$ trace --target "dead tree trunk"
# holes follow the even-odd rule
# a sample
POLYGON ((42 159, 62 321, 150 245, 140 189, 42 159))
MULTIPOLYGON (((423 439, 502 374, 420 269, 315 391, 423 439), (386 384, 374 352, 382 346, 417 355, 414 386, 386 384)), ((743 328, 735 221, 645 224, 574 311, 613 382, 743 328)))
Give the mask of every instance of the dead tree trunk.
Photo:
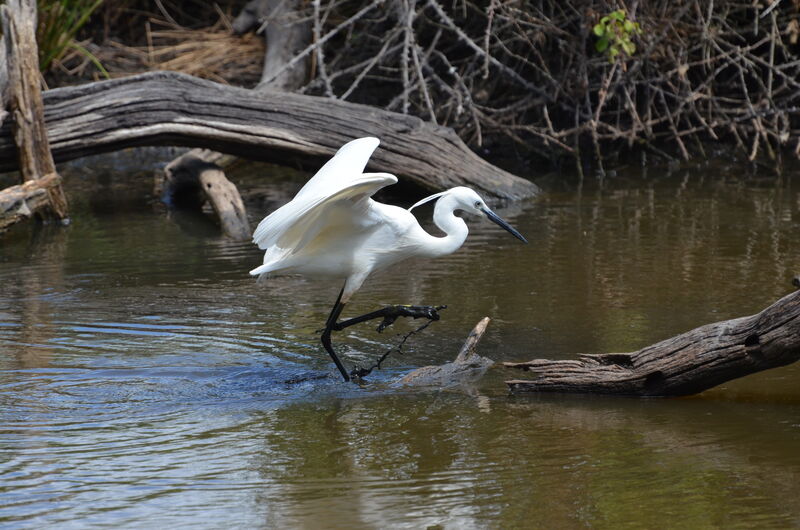
POLYGON ((760 371, 790 364, 800 359, 800 291, 796 291, 755 315, 709 324, 631 353, 581 355, 578 360, 552 360, 540 359, 518 363, 502 363, 507 367, 533 372, 537 377, 529 380, 512 380, 506 382, 513 391, 526 392, 550 392, 593 393, 648 396, 677 396, 697 393, 732 379, 760 371))
MULTIPOLYGON (((45 117, 51 150, 57 162, 136 145, 180 145, 211 148, 245 157, 312 168, 317 167, 347 141, 363 136, 378 136, 383 142, 369 163, 370 170, 395 173, 424 188, 440 190, 459 185, 469 186, 490 198, 518 199, 539 193, 536 185, 492 165, 469 150, 451 129, 426 123, 418 118, 351 103, 303 95, 275 92, 259 93, 171 72, 154 72, 125 78, 51 90, 44 93, 45 117)), ((19 167, 10 130, 5 122, 0 129, 0 170, 12 170, 19 167)))
POLYGON ((311 24, 301 13, 302 0, 251 0, 233 22, 232 27, 234 34, 241 35, 253 30, 263 33, 266 43, 266 50, 261 82, 256 90, 269 89, 283 91, 291 91, 301 86, 308 80, 308 61, 299 61, 289 68, 283 69, 295 55, 309 44, 311 33, 311 24))
MULTIPOLYGON (((0 36, 0 126, 9 114, 7 110, 8 106, 8 59, 6 51, 6 42, 4 37, 0 36)), ((0 19, 0 27, 2 27, 2 22, 0 19)), ((2 18, 2 14, 0 14, 0 18, 2 18)))
POLYGON ((14 153, 25 187, 16 186, 0 193, 0 204, 19 204, 19 209, 4 210, 0 224, 6 227, 35 213, 41 216, 51 216, 59 220, 67 217, 67 204, 49 147, 42 100, 38 59, 38 50, 35 39, 36 19, 36 5, 34 0, 8 0, 6 4, 0 7, 5 54, 4 61, 6 72, 0 76, 0 83, 6 84, 3 101, 8 104, 13 121, 10 125, 6 122, 4 130, 11 129, 15 144, 14 153), (42 194, 34 190, 42 191, 47 197, 46 201, 40 200, 42 194), (26 197, 33 197, 33 193, 38 199, 27 202, 26 197), (39 178, 47 182, 35 183, 39 178))

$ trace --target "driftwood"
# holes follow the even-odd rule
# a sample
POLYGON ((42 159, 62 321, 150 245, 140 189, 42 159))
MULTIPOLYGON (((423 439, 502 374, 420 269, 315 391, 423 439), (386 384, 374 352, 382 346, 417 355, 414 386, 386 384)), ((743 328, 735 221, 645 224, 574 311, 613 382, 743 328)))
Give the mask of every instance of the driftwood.
POLYGON ((211 204, 220 222, 221 228, 224 234, 234 239, 245 240, 250 238, 250 232, 244 205, 236 186, 228 180, 220 167, 195 156, 192 151, 179 157, 166 166, 164 170, 163 195, 167 204, 178 208, 199 209, 207 201, 211 204))
POLYGON ((583 355, 577 360, 552 360, 540 359, 518 363, 503 363, 506 367, 535 372, 536 378, 529 380, 512 380, 506 382, 513 391, 526 392, 558 392, 615 394, 645 396, 677 396, 697 393, 732 379, 760 371, 790 364, 800 359, 800 290, 784 297, 756 315, 709 324, 631 353, 583 355))
POLYGON ((8 133, 13 157, 20 172, 24 183, 46 178, 46 182, 29 185, 23 188, 16 186, 0 193, 0 203, 12 205, 0 219, 3 229, 34 214, 54 217, 60 220, 67 217, 67 201, 60 183, 50 151, 43 117, 44 113, 40 87, 40 77, 38 61, 38 50, 35 39, 36 17, 36 6, 34 0, 9 0, 5 5, 0 6, 5 54, 4 59, 6 71, 0 76, 4 91, 3 100, 9 107, 13 120, 3 123, 3 131, 8 133), (20 204, 20 208, 13 208, 14 204, 20 204), (43 192, 47 200, 41 200, 43 192))
POLYGON ((483 335, 490 321, 489 317, 484 317, 471 332, 454 361, 443 365, 435 366, 425 366, 412 371, 404 376, 398 383, 402 385, 427 386, 437 386, 441 387, 473 381, 481 377, 490 367, 494 365, 494 361, 476 354, 476 347, 483 335))
MULTIPOLYGON (((368 166, 373 170, 393 172, 422 187, 439 190, 458 185, 470 186, 488 197, 514 199, 535 195, 539 190, 534 184, 497 168, 471 152, 451 129, 432 125, 414 117, 383 111, 367 106, 294 94, 273 92, 257 93, 171 72, 155 72, 131 77, 51 90, 44 93, 45 117, 51 149, 57 162, 136 145, 181 145, 193 147, 203 146, 245 157, 283 163, 299 163, 310 168, 317 166, 350 139, 374 134, 384 140, 368 166)), ((0 129, 0 171, 18 168, 10 129, 5 122, 0 129)))

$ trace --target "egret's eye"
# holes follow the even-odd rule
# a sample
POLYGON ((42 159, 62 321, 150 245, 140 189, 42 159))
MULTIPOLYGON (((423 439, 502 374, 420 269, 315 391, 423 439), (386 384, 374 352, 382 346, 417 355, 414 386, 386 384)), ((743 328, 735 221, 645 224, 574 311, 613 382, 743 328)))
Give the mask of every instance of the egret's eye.
POLYGON ((474 205, 476 209, 481 207, 481 203, 480 201, 476 201, 474 205))

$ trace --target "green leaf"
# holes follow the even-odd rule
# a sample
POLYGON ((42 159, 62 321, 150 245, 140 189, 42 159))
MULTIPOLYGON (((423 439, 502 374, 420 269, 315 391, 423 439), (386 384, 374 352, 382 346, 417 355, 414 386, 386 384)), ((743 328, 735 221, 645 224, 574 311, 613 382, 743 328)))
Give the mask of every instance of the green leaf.
POLYGON ((595 43, 595 47, 598 52, 603 52, 607 49, 609 45, 609 40, 604 37, 600 39, 595 43))
POLYGON ((623 26, 625 31, 629 33, 633 32, 635 28, 635 24, 629 20, 625 20, 624 24, 623 26))
POLYGON ((609 15, 612 19, 619 21, 620 22, 621 22, 625 20, 625 12, 622 10, 618 10, 613 12, 609 15))
POLYGON ((604 26, 608 24, 609 20, 609 16, 605 16, 601 18, 600 23, 600 24, 604 25, 604 26))
POLYGON ((621 44, 622 48, 627 55, 631 56, 635 50, 635 47, 632 42, 628 41, 622 41, 621 44))
POLYGON ((603 36, 605 32, 605 26, 601 24, 596 24, 593 29, 594 34, 599 37, 603 36))

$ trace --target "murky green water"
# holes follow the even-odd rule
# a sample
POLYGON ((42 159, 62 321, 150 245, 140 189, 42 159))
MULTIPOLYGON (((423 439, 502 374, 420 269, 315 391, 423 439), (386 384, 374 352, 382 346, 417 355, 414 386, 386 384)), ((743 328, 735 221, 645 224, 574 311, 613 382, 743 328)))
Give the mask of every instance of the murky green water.
MULTIPOLYGON (((510 397, 502 382, 506 374, 494 370, 477 387, 444 391, 393 388, 388 383, 413 367, 450 361, 472 326, 485 314, 494 318, 480 352, 499 361, 571 357, 577 352, 629 351, 701 324, 755 312, 790 290, 789 279, 800 270, 800 181, 748 175, 741 167, 720 166, 669 173, 632 168, 600 183, 589 178, 580 186, 558 176, 545 183, 553 191, 534 201, 501 210, 532 242, 525 247, 493 225, 474 222, 467 246, 449 258, 409 264, 368 282, 347 310, 354 315, 387 303, 448 303, 443 319, 412 339, 406 351, 362 387, 341 383, 316 338, 340 286, 294 278, 277 278, 258 286, 246 273, 261 257, 249 244, 230 243, 194 219, 163 214, 149 195, 149 177, 126 164, 88 161, 67 171, 74 217, 68 229, 20 230, 0 240, 0 526, 5 528, 78 527, 225 527, 562 528, 787 528, 800 525, 800 366, 791 366, 733 382, 691 399, 649 400, 579 396, 510 397)), ((338 342, 348 362, 366 363, 411 326, 402 322, 381 336, 368 326, 350 329, 338 342)), ((280 181, 247 179, 256 216, 290 197, 302 180, 272 175, 280 181)))

